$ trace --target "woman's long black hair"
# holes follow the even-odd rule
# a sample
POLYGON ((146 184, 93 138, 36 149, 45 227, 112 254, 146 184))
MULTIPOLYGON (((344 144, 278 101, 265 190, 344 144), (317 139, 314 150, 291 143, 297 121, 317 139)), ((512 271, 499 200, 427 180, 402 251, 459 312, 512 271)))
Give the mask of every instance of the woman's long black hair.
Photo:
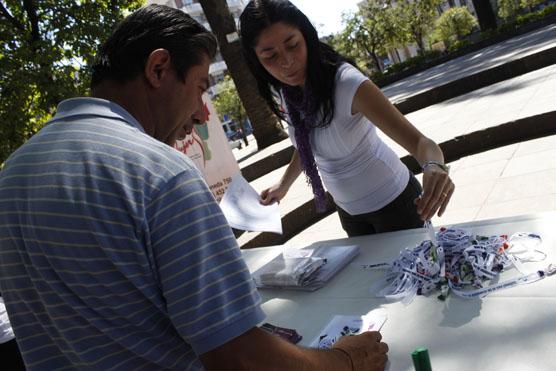
POLYGON ((275 114, 285 120, 285 116, 279 105, 273 92, 279 92, 284 85, 268 73, 259 61, 254 49, 259 36, 264 29, 277 22, 281 22, 298 28, 303 35, 307 46, 306 86, 310 91, 316 112, 311 112, 313 117, 317 117, 318 110, 322 112, 322 121, 310 123, 312 127, 323 127, 329 125, 334 115, 334 88, 335 76, 338 68, 342 63, 347 62, 353 65, 355 64, 338 53, 328 45, 320 41, 316 30, 309 20, 297 7, 287 0, 251 0, 246 7, 240 17, 240 31, 242 48, 249 67, 256 78, 259 92, 275 114))

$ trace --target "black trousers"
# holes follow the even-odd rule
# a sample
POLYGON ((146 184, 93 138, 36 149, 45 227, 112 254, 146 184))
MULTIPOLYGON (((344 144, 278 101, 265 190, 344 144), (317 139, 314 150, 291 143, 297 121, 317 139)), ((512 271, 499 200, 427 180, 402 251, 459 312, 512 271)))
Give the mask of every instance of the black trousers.
POLYGON ((342 226, 350 238, 351 237, 408 229, 423 227, 424 222, 419 216, 414 200, 420 196, 422 192, 422 188, 419 182, 411 172, 410 178, 404 191, 395 199, 383 208, 373 212, 355 215, 351 215, 336 205, 342 226))

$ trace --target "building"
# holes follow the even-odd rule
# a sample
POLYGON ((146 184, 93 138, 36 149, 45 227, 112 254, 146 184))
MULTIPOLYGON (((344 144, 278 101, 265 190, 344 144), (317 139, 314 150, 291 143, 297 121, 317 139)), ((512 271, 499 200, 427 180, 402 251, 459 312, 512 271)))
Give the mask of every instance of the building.
MULTIPOLYGON (((201 6, 198 0, 148 0, 146 4, 159 4, 169 6, 177 9, 181 9, 203 25, 207 29, 212 30, 205 16, 201 6)), ((219 52, 212 63, 209 70, 210 80, 210 86, 209 93, 212 96, 216 94, 218 89, 218 83, 222 81, 227 72, 227 66, 219 52)), ((247 3, 243 0, 227 0, 228 6, 237 24, 239 21, 239 17, 247 3)))

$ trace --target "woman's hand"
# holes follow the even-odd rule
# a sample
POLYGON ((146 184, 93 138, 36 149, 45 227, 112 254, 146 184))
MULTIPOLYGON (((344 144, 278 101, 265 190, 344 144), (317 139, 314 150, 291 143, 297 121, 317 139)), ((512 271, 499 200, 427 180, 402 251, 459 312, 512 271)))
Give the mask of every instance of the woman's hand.
POLYGON ((280 202, 284 198, 287 193, 287 189, 283 189, 279 183, 273 186, 262 191, 260 195, 260 203, 263 205, 269 205, 275 202, 280 202))
POLYGON ((417 211, 423 220, 427 220, 433 217, 438 210, 438 217, 442 216, 454 192, 455 186, 449 176, 448 172, 435 165, 430 166, 427 166, 423 174, 423 193, 421 197, 416 199, 417 211))

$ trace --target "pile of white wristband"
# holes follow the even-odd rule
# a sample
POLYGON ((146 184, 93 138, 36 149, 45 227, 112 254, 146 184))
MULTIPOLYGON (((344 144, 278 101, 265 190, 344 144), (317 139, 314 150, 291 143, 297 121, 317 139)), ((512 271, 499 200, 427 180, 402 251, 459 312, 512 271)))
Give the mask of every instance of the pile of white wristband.
POLYGON ((546 259, 546 254, 539 250, 542 238, 536 234, 519 232, 509 237, 505 235, 485 237, 472 235, 461 229, 442 228, 436 235, 437 245, 431 240, 424 241, 414 248, 401 251, 399 258, 390 263, 385 263, 364 265, 364 269, 386 269, 386 274, 382 281, 376 283, 372 290, 377 296, 395 300, 401 300, 408 305, 416 295, 424 295, 439 291, 439 299, 444 300, 450 291, 455 295, 465 298, 483 297, 492 292, 521 284, 534 282, 554 273, 556 267, 549 265, 546 269, 527 274, 523 268, 524 262, 538 262, 546 259), (500 273, 513 268, 520 272, 521 276, 497 283, 500 273))

